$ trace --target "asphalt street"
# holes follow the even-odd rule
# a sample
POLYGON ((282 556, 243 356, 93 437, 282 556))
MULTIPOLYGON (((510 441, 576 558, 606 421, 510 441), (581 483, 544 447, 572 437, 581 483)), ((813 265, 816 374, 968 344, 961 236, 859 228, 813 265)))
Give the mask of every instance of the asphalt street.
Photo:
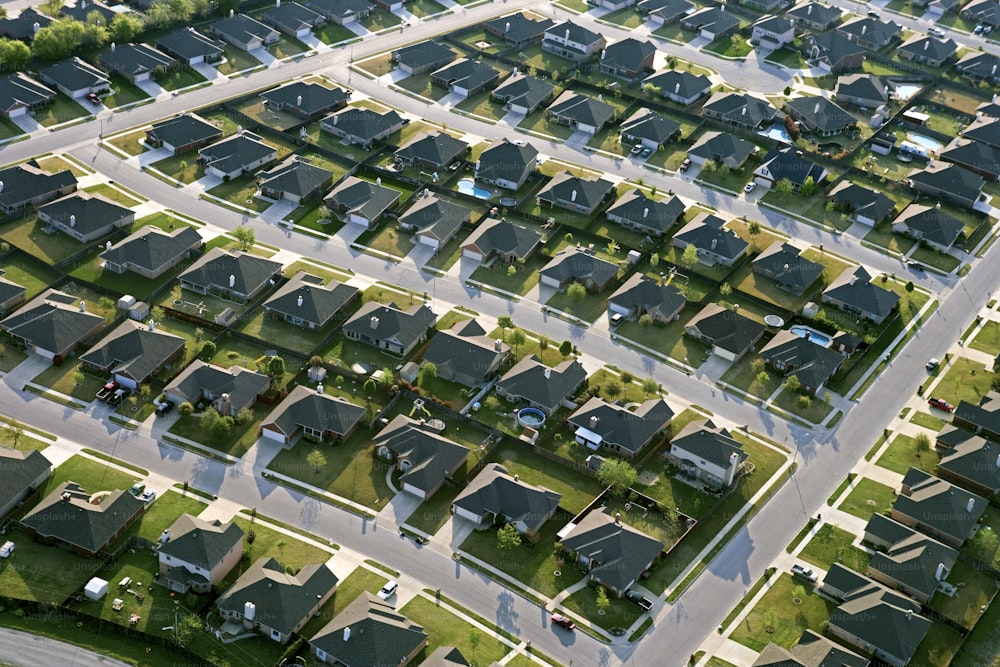
POLYGON ((46 665, 51 666, 58 665, 62 667, 127 667, 126 663, 120 662, 70 644, 25 632, 0 627, 0 655, 4 664, 13 667, 36 667, 46 665))

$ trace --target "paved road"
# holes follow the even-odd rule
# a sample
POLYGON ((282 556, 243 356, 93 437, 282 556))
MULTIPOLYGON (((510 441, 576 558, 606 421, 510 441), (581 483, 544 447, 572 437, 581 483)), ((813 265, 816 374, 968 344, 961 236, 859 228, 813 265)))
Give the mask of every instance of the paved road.
POLYGON ((28 633, 0 627, 0 661, 13 667, 36 667, 44 665, 66 667, 127 667, 126 663, 120 662, 70 644, 28 633))

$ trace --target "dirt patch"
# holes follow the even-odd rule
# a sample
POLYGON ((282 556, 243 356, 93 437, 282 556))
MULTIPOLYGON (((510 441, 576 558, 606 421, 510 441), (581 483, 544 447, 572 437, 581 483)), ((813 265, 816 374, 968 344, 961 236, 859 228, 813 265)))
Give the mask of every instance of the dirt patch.
POLYGON ((650 486, 654 484, 658 481, 659 476, 655 473, 651 471, 643 471, 639 473, 637 481, 641 484, 645 486, 650 486))

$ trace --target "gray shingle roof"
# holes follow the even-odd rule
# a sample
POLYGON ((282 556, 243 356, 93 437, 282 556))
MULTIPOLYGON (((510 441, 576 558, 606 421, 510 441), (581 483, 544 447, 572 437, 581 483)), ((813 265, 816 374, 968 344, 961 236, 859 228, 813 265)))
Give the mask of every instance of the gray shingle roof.
POLYGON ((199 154, 208 167, 213 167, 227 173, 236 171, 265 158, 275 159, 277 155, 276 149, 252 136, 244 133, 235 135, 206 147, 199 149, 199 154))
POLYGON ((345 103, 350 99, 350 93, 340 88, 329 88, 314 82, 297 81, 266 92, 259 95, 266 101, 298 109, 308 115, 317 114, 345 103))
POLYGON ((211 30, 217 34, 225 34, 241 42, 246 42, 253 38, 263 39, 274 33, 274 29, 243 13, 238 13, 211 23, 211 30))
POLYGON ((222 137, 222 131, 216 126, 193 114, 184 114, 155 124, 146 132, 153 138, 175 147, 222 137))
POLYGON ((344 332, 356 332, 362 335, 376 337, 381 340, 396 339, 404 348, 408 348, 413 344, 436 322, 436 315, 425 305, 415 304, 405 311, 394 305, 383 305, 375 301, 368 301, 343 325, 344 332), (372 327, 372 318, 377 318, 376 327, 372 327))
POLYGON ((242 294, 252 294, 280 272, 282 267, 281 263, 239 251, 228 251, 221 248, 213 248, 205 254, 180 275, 180 279, 202 287, 232 290, 242 294), (231 277, 233 285, 229 286, 231 277))
POLYGON ((556 36, 561 39, 567 36, 569 40, 578 43, 588 45, 596 42, 603 38, 601 34, 595 32, 585 28, 571 21, 564 21, 553 26, 546 30, 546 34, 556 36))
POLYGON ((50 174, 40 169, 35 161, 30 161, 0 170, 0 181, 4 184, 0 194, 0 208, 9 209, 15 209, 27 202, 37 197, 52 193, 77 183, 77 179, 69 169, 50 174))
POLYGON ((618 590, 624 590, 633 582, 638 580, 642 574, 657 558, 664 548, 664 544, 634 528, 617 521, 606 511, 593 510, 560 542, 564 548, 587 558, 591 561, 590 575, 599 578, 601 582, 618 590))
POLYGON ((886 44, 901 32, 901 26, 890 20, 884 21, 870 17, 861 17, 842 25, 837 30, 843 35, 882 45, 886 44))
POLYGON ((19 296, 23 297, 26 293, 26 288, 18 284, 3 277, 3 271, 0 269, 0 305, 14 298, 19 296))
POLYGON ((988 502, 983 498, 911 466, 903 478, 903 487, 909 487, 909 493, 898 495, 892 509, 912 518, 962 542, 969 537, 978 520, 986 510, 988 502), (971 511, 969 507, 970 500, 972 505, 971 511))
POLYGON ((1000 457, 1000 449, 985 439, 979 436, 973 436, 963 442, 954 445, 952 451, 943 455, 938 464, 939 470, 945 471, 969 480, 985 488, 991 489, 994 494, 1000 492, 1000 457))
POLYGON ((797 6, 787 11, 786 15, 793 17, 811 21, 817 23, 825 24, 839 19, 843 12, 838 6, 826 5, 816 2, 809 2, 797 6))
POLYGON ((30 108, 43 103, 55 97, 56 92, 22 73, 18 72, 0 77, 0 111, 7 112, 23 106, 30 108))
POLYGON ((763 160, 758 170, 766 169, 775 182, 786 179, 797 187, 801 187, 810 177, 815 184, 819 184, 825 176, 825 169, 819 165, 803 157, 798 156, 792 147, 771 150, 763 160))
POLYGON ((261 171, 256 174, 259 186, 270 190, 288 193, 301 198, 307 197, 316 193, 333 179, 333 173, 325 169, 311 164, 295 156, 267 170, 261 171))
POLYGON ((675 196, 664 202, 649 197, 640 188, 635 188, 616 201, 606 212, 609 217, 613 216, 647 228, 654 229, 660 232, 665 232, 676 223, 685 210, 685 206, 682 200, 675 196))
POLYGON ((344 18, 349 17, 369 11, 374 8, 374 4, 366 0, 309 0, 309 6, 314 9, 325 15, 344 18))
POLYGON ((504 374, 496 386, 511 396, 517 397, 548 409, 555 409, 560 405, 561 401, 568 398, 586 380, 587 372, 577 359, 567 359, 552 368, 544 365, 534 354, 523 358, 504 374))
POLYGON ((958 551, 886 517, 874 514, 865 531, 866 535, 873 532, 896 533, 885 537, 891 545, 885 550, 876 550, 871 559, 870 568, 883 573, 895 580, 917 591, 921 592, 929 598, 933 595, 937 587, 937 567, 942 564, 946 571, 951 571, 958 557, 958 551), (891 522, 896 525, 892 528, 883 528, 875 517, 884 522, 891 522))
MULTIPOLYGON (((976 119, 967 127, 962 131, 962 136, 967 139, 971 139, 995 147, 1000 148, 1000 117, 995 117, 987 114, 989 113, 984 111, 984 115, 976 119)), ((981 111, 981 108, 976 111, 981 111)))
POLYGON ((486 335, 482 327, 474 319, 455 323, 450 329, 437 332, 433 337, 424 354, 423 359, 434 364, 439 372, 444 369, 450 369, 454 372, 485 380, 493 370, 498 355, 506 355, 511 347, 501 341, 498 350, 496 340, 486 335))
POLYGON ((158 39, 157 44, 160 48, 170 52, 182 59, 189 60, 199 57, 213 58, 223 53, 224 47, 223 43, 198 32, 189 26, 174 31, 158 39))
POLYGON ((710 6, 699 10, 682 18, 682 23, 696 27, 700 30, 707 29, 715 34, 719 34, 727 31, 739 25, 739 19, 726 12, 723 7, 710 6))
POLYGON ((525 143, 518 145, 510 142, 505 138, 483 151, 477 162, 476 178, 494 181, 500 179, 517 183, 528 168, 533 169, 539 152, 531 144, 525 143))
POLYGON ((899 297, 895 292, 874 285, 871 281, 871 277, 863 267, 858 267, 854 270, 847 269, 837 278, 833 280, 823 294, 847 304, 854 306, 864 312, 873 313, 881 317, 887 316, 898 303, 899 297))
POLYGON ((952 39, 940 39, 936 37, 923 35, 915 35, 899 46, 897 52, 923 58, 941 61, 946 60, 956 53, 958 46, 952 39))
POLYGON ((264 304, 265 309, 271 310, 324 327, 344 306, 357 296, 359 290, 355 287, 335 281, 324 285, 321 279, 301 271, 277 290, 264 304))
POLYGON ((123 218, 133 215, 133 210, 114 203, 99 195, 93 195, 81 192, 77 192, 45 205, 39 209, 39 215, 72 227, 82 234, 87 235, 120 223, 123 218))
POLYGON ((59 354, 81 342, 84 337, 105 322, 103 317, 78 309, 79 299, 50 289, 16 312, 0 322, 0 328, 17 337, 22 338, 38 348, 59 354))
POLYGON ((461 228, 464 223, 471 221, 472 210, 465 206, 443 199, 432 194, 425 197, 419 197, 407 211, 398 217, 399 224, 405 228, 415 228, 417 233, 431 237, 443 242, 449 239, 461 228))
POLYGON ((505 467, 495 463, 488 466, 458 495, 453 504, 477 515, 488 513, 507 518, 512 523, 523 522, 530 533, 536 531, 551 517, 558 505, 562 495, 539 486, 531 486, 509 475, 505 467))
POLYGON ((339 664, 349 667, 367 667, 371 665, 398 665, 402 656, 408 656, 427 642, 428 637, 422 628, 394 610, 392 605, 379 599, 366 592, 364 592, 310 639, 310 644, 325 653, 339 664), (346 628, 350 628, 349 638, 344 640, 346 628))
POLYGON ((549 182, 537 195, 538 200, 545 203, 561 205, 561 202, 572 202, 585 209, 590 209, 597 206, 614 189, 614 184, 602 178, 590 179, 577 176, 568 171, 564 171, 552 178, 549 182))
POLYGON ((494 218, 488 218, 477 226, 476 230, 471 233, 462 247, 475 246, 485 255, 495 252, 514 255, 519 258, 526 258, 535 247, 540 243, 542 236, 534 230, 516 225, 508 221, 494 218))
POLYGON ((883 590, 879 590, 844 602, 831 613, 830 626, 842 629, 850 634, 888 654, 907 663, 911 659, 933 623, 909 609, 899 607, 894 604, 901 597, 883 590))
POLYGON ((434 40, 429 40, 396 50, 391 55, 398 64, 417 69, 433 65, 439 66, 458 58, 457 54, 447 46, 434 40))
POLYGON ((787 650, 773 643, 768 644, 751 667, 869 667, 870 661, 866 658, 850 651, 839 644, 810 630, 806 630, 795 646, 787 650))
POLYGON ((610 404, 596 396, 590 399, 570 416, 568 421, 575 426, 585 428, 601 436, 603 445, 615 445, 628 452, 634 454, 644 446, 661 430, 668 426, 674 415, 673 411, 661 397, 647 400, 632 411, 620 406, 610 404))
POLYGON ((422 160, 441 167, 445 166, 468 151, 469 147, 467 143, 442 132, 431 135, 429 134, 422 135, 398 150, 393 154, 398 158, 413 160, 422 160))
POLYGON ((796 292, 800 292, 814 283, 822 274, 824 269, 823 265, 803 258, 800 249, 790 243, 773 243, 753 261, 753 267, 763 269, 769 276, 780 284, 787 285, 793 288, 796 292))
POLYGON ((470 450, 444 437, 423 428, 421 424, 403 414, 399 414, 371 439, 376 450, 383 445, 396 455, 398 460, 407 460, 410 465, 400 477, 400 481, 425 492, 435 490, 460 466, 467 460, 470 450))
MULTIPOLYGON (((964 74, 968 76, 985 79, 991 78, 995 80, 1000 78, 1000 56, 988 53, 969 52, 956 63, 955 68, 964 74)), ((997 5, 1000 9, 1000 1, 997 5)))
POLYGON ((609 304, 614 304, 643 313, 657 314, 664 319, 670 318, 676 312, 685 306, 686 299, 682 293, 675 287, 671 285, 662 285, 638 272, 632 275, 624 284, 609 297, 609 304))
POLYGON ((840 61, 858 54, 863 54, 865 49, 835 31, 821 33, 815 33, 810 35, 813 44, 819 49, 821 58, 828 60, 831 66, 836 66, 840 61))
POLYGON ((390 110, 380 113, 370 109, 349 107, 323 119, 324 124, 334 126, 343 133, 357 137, 366 143, 389 129, 400 125, 404 119, 394 110, 390 110))
POLYGON ((817 388, 827 383, 844 361, 844 357, 841 353, 799 336, 789 330, 782 330, 760 350, 760 355, 771 364, 782 364, 787 375, 794 375, 806 386, 817 388))
POLYGON ((616 111, 615 107, 591 97, 566 89, 547 109, 548 113, 572 119, 575 122, 600 128, 613 118, 616 111))
POLYGON ((86 22, 93 12, 97 12, 106 25, 110 25, 111 22, 118 14, 104 5, 93 1, 77 0, 77 4, 71 7, 65 5, 60 8, 59 12, 61 15, 70 17, 82 22, 86 22))
POLYGON ((280 4, 276 4, 261 15, 263 20, 277 27, 286 29, 295 32, 322 23, 324 19, 320 14, 296 2, 285 2, 280 4))
POLYGON ((196 229, 185 225, 168 233, 155 226, 147 226, 131 234, 100 254, 99 257, 107 262, 122 265, 127 263, 148 271, 156 271, 173 262, 184 253, 203 244, 203 239, 196 229))
POLYGON ((263 425, 275 425, 287 436, 293 434, 300 428, 306 428, 318 432, 332 432, 341 438, 352 430, 366 415, 366 408, 355 405, 343 399, 320 393, 303 385, 299 385, 293 389, 274 411, 264 420, 263 425))
POLYGON ((231 405, 238 406, 252 404, 258 395, 264 393, 270 385, 270 377, 236 365, 226 369, 196 359, 164 388, 166 392, 178 394, 194 405, 198 404, 206 393, 218 398, 225 394, 229 395, 231 405))
POLYGON ((139 44, 130 44, 114 45, 100 54, 98 58, 101 65, 104 69, 132 77, 154 72, 158 67, 165 68, 171 67, 176 63, 175 59, 151 46, 141 43, 139 44))
POLYGON ((640 70, 643 61, 651 54, 656 53, 656 47, 652 42, 639 40, 632 37, 628 37, 608 45, 601 55, 601 64, 610 67, 621 68, 632 71, 640 70))
POLYGON ((599 287, 605 285, 617 275, 618 266, 581 250, 568 250, 559 253, 539 271, 540 275, 555 278, 561 284, 571 281, 583 282, 589 279, 599 287))
POLYGON ((107 87, 110 82, 105 73, 76 57, 73 57, 41 69, 39 75, 53 84, 69 90, 78 90, 86 88, 94 88, 107 87))
POLYGON ((134 517, 142 512, 145 506, 143 501, 123 490, 113 490, 98 503, 90 503, 91 494, 71 480, 61 484, 33 508, 20 522, 35 530, 40 537, 57 539, 92 553, 97 553, 134 517))
POLYGON ((462 88, 473 90, 479 89, 499 79, 500 72, 487 64, 473 59, 463 58, 433 71, 432 76, 447 82, 451 85, 456 85, 462 88))
POLYGON ((397 190, 352 176, 350 176, 337 185, 326 198, 327 202, 338 208, 350 213, 361 215, 370 220, 374 220, 397 203, 402 194, 397 190))
POLYGON ((852 74, 839 76, 836 85, 836 95, 840 95, 882 102, 888 101, 888 93, 886 83, 877 76, 861 73, 863 74, 852 74))
POLYGON ((47 470, 51 468, 52 464, 41 452, 36 450, 24 451, 0 447, 0 468, 3 472, 4 478, 4 484, 0 485, 0 509, 6 506, 20 496, 47 470))
POLYGON ((734 232, 722 226, 722 220, 713 215, 701 213, 676 233, 674 239, 693 245, 700 250, 712 252, 722 257, 732 260, 744 253, 750 245, 734 232))
POLYGON ((1000 175, 1000 147, 995 147, 984 143, 963 138, 955 138, 938 154, 941 159, 960 164, 972 169, 994 175, 1000 175))
POLYGON ((620 124, 620 134, 648 140, 660 144, 665 143, 678 135, 681 128, 680 123, 660 113, 647 109, 640 109, 620 124))
POLYGON ((157 330, 150 330, 144 325, 133 320, 125 320, 86 353, 80 356, 81 361, 114 374, 122 374, 141 382, 145 381, 149 376, 185 347, 186 339, 169 333, 157 330))
POLYGON ((732 438, 728 430, 717 426, 709 420, 695 420, 685 425, 683 429, 674 436, 670 444, 671 448, 678 447, 724 469, 728 469, 733 455, 737 456, 740 464, 750 458, 739 442, 732 438))
POLYGON ((31 41, 34 36, 34 24, 38 23, 40 27, 46 27, 52 23, 52 19, 31 7, 27 7, 21 11, 17 17, 0 19, 0 36, 27 41, 31 41))
POLYGON ((522 11, 511 15, 495 18, 485 24, 500 32, 510 41, 518 43, 534 39, 541 39, 545 31, 554 25, 552 20, 545 18, 538 20, 527 17, 522 11))
POLYGON ((844 180, 839 183, 829 192, 828 197, 838 205, 847 207, 855 214, 870 218, 878 222, 882 221, 895 208, 895 202, 883 192, 866 187, 844 180))
POLYGON ((950 246, 958 239, 964 228, 964 223, 936 207, 914 204, 910 204, 893 222, 894 226, 899 224, 921 235, 926 240, 946 246, 950 246))
POLYGON ((688 155, 710 160, 724 160, 728 158, 738 163, 742 163, 757 150, 756 144, 728 133, 710 131, 703 134, 699 140, 688 150, 688 155))
POLYGON ((792 28, 792 24, 788 19, 783 16, 770 15, 761 18, 752 24, 754 28, 758 27, 764 30, 777 34, 781 34, 792 28))
POLYGON ((695 328, 716 346, 736 354, 741 354, 757 341, 765 330, 764 325, 712 302, 704 308, 689 321, 687 326, 695 328))
POLYGON ((793 115, 802 119, 808 126, 816 128, 821 133, 842 131, 846 128, 855 126, 858 122, 856 118, 838 105, 828 99, 817 96, 809 96, 790 100, 786 103, 793 115))
POLYGON ((517 74, 509 78, 493 91, 493 96, 508 103, 533 109, 553 94, 555 87, 549 82, 523 74, 517 74))
POLYGON ((686 98, 691 97, 702 92, 711 87, 711 81, 704 75, 696 75, 685 71, 670 70, 654 74, 643 80, 643 84, 649 84, 659 87, 664 95, 671 94, 686 98))
POLYGON ((224 523, 218 520, 207 521, 185 513, 180 516, 169 528, 169 539, 160 545, 159 552, 197 567, 210 570, 216 566, 236 544, 243 543, 244 531, 236 524, 231 521, 224 523))

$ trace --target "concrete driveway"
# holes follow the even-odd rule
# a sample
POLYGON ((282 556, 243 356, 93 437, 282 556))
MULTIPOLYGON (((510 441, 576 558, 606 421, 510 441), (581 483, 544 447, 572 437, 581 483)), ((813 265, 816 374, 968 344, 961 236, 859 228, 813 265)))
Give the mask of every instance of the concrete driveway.
POLYGON ((698 367, 698 374, 706 376, 714 381, 720 379, 725 372, 729 369, 733 362, 727 360, 716 354, 711 354, 707 360, 702 365, 698 367))

